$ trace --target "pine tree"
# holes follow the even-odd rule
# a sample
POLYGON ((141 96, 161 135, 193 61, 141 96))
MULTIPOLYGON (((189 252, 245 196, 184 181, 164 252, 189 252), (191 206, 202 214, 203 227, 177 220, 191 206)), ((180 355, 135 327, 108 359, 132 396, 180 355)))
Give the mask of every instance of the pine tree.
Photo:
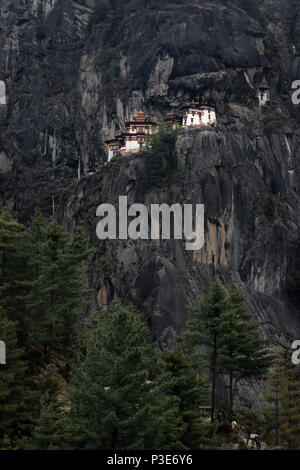
POLYGON ((63 390, 62 383, 65 388, 65 383, 62 382, 57 372, 57 368, 53 365, 49 365, 46 369, 42 371, 36 379, 36 388, 37 392, 36 397, 37 405, 35 411, 35 419, 33 428, 31 434, 23 437, 18 443, 21 450, 63 450, 68 449, 68 443, 71 439, 72 431, 67 415, 68 407, 68 403, 63 397, 63 390))
POLYGON ((222 364, 220 358, 220 350, 222 346, 222 315, 225 310, 225 293, 219 282, 215 279, 207 295, 201 296, 196 307, 190 309, 191 317, 187 324, 187 330, 183 337, 183 342, 188 350, 202 346, 207 348, 207 353, 208 365, 211 381, 211 422, 214 422, 216 402, 216 382, 219 375, 222 371, 222 364))
POLYGON ((248 310, 245 303, 245 298, 237 289, 233 283, 231 283, 226 294, 226 307, 221 317, 222 343, 220 350, 220 361, 222 365, 223 374, 228 376, 229 380, 229 401, 233 409, 234 401, 234 389, 235 383, 245 378, 260 377, 266 374, 271 364, 272 357, 268 350, 265 342, 259 338, 258 333, 259 322, 252 321, 252 315, 248 310))
POLYGON ((10 321, 7 317, 2 308, 0 306, 0 339, 6 344, 6 365, 0 365, 0 413, 1 417, 0 422, 0 447, 3 447, 8 442, 10 447, 20 434, 28 420, 27 411, 27 403, 29 399, 28 392, 27 364, 23 359, 23 350, 19 348, 17 337, 17 326, 16 322, 10 321))
POLYGON ((211 377, 211 395, 212 413, 211 417, 213 423, 215 407, 216 380, 219 375, 228 376, 229 382, 229 400, 233 409, 234 401, 234 384, 240 380, 253 377, 261 377, 266 373, 271 363, 271 357, 264 341, 259 338, 257 332, 259 322, 251 322, 251 315, 245 304, 245 299, 231 283, 227 293, 216 279, 207 294, 201 297, 197 307, 191 309, 191 318, 187 324, 187 330, 184 336, 184 344, 198 348, 204 345, 207 349, 208 364, 211 377))
POLYGON ((74 267, 75 267, 74 276, 77 282, 76 290, 78 307, 75 309, 76 317, 74 327, 76 331, 76 345, 77 365, 80 361, 81 347, 81 334, 83 327, 83 315, 86 304, 85 301, 90 291, 87 288, 88 283, 87 278, 87 274, 88 260, 95 250, 88 247, 88 240, 82 228, 78 227, 70 238, 67 246, 68 258, 69 263, 74 267))
POLYGON ((53 352, 67 356, 74 355, 79 311, 83 303, 84 291, 82 283, 81 268, 83 260, 88 258, 90 251, 87 246, 87 242, 81 229, 77 231, 70 239, 55 219, 47 226, 45 242, 41 244, 40 248, 36 253, 36 258, 33 262, 37 269, 38 274, 32 282, 30 294, 27 300, 27 307, 30 312, 30 322, 31 326, 30 335, 31 345, 37 345, 40 354, 49 362, 53 352))
POLYGON ((43 265, 42 252, 47 240, 47 228, 48 222, 43 216, 41 210, 37 207, 34 214, 24 232, 24 251, 27 261, 27 266, 26 275, 23 280, 22 284, 23 288, 23 297, 21 300, 22 309, 24 313, 24 317, 23 322, 24 326, 22 338, 22 344, 25 348, 26 358, 30 364, 30 368, 34 373, 38 373, 38 369, 42 365, 41 356, 38 343, 33 335, 33 331, 40 329, 40 320, 42 316, 40 311, 37 317, 37 325, 31 303, 31 299, 36 297, 38 293, 36 285, 42 270, 43 265))
POLYGON ((21 333, 25 327, 25 315, 23 299, 24 293, 23 283, 27 273, 27 254, 24 247, 23 228, 12 216, 8 209, 4 208, 0 215, 0 303, 9 319, 18 321, 19 327, 19 335, 22 337, 21 333))
POLYGON ((281 418, 280 405, 280 399, 281 381, 279 367, 274 367, 271 371, 267 380, 266 384, 266 388, 263 393, 263 398, 267 403, 263 410, 265 423, 265 431, 266 439, 276 446, 280 445, 279 444, 279 431, 281 418))
POLYGON ((61 408, 62 404, 54 402, 43 406, 41 409, 41 414, 32 436, 29 440, 24 442, 23 449, 26 450, 69 450, 68 443, 72 438, 72 431, 68 419, 64 414, 61 408))
POLYGON ((76 430, 77 442, 73 443, 77 448, 105 450, 156 449, 168 448, 165 432, 172 424, 174 417, 173 408, 167 410, 164 405, 164 398, 159 394, 155 381, 150 381, 149 371, 151 366, 150 347, 148 340, 149 332, 135 311, 130 307, 124 307, 119 304, 115 304, 108 310, 100 321, 99 325, 90 336, 88 341, 86 358, 81 367, 75 370, 73 380, 75 386, 71 395, 71 422, 76 430))
POLYGON ((162 353, 161 363, 162 373, 159 379, 161 383, 160 387, 162 395, 172 397, 177 400, 181 448, 193 450, 207 448, 207 446, 213 444, 207 435, 207 425, 203 423, 200 414, 200 405, 207 405, 208 393, 205 378, 199 375, 197 364, 193 364, 192 358, 177 349, 172 350, 167 350, 162 353))
POLYGON ((43 215, 40 208, 36 208, 34 214, 26 228, 25 232, 26 248, 28 252, 29 261, 28 263, 31 274, 29 279, 38 279, 41 269, 41 260, 42 262, 41 254, 44 246, 47 241, 47 228, 48 224, 47 220, 43 215))
MULTIPOLYGON (((33 373, 38 374, 45 358, 50 360, 52 351, 64 355, 64 361, 75 354, 75 342, 78 331, 78 317, 84 305, 83 301, 86 294, 84 264, 91 252, 88 248, 87 240, 80 228, 69 238, 55 220, 49 224, 43 217, 40 211, 36 211, 28 228, 24 229, 5 208, 0 215, 0 333, 3 332, 2 341, 6 336, 10 356, 15 364, 9 363, 1 368, 0 404, 1 414, 1 423, 5 426, 8 446, 13 434, 15 442, 22 442, 24 437, 30 435, 40 415, 41 399, 40 381, 32 377, 33 373), (23 367, 26 372, 22 375, 23 367)), ((0 439, 3 438, 0 424, 0 439)))
POLYGON ((289 354, 282 350, 278 355, 275 361, 274 367, 267 382, 268 387, 264 397, 268 403, 265 412, 265 418, 270 419, 267 430, 271 435, 275 435, 275 443, 289 450, 297 450, 300 446, 300 382, 296 368, 292 363, 289 354))

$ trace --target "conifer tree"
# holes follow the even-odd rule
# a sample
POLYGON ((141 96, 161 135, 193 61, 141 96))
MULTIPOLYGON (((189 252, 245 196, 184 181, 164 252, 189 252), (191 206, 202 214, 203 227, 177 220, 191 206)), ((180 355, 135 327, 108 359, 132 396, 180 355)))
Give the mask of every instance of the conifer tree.
POLYGON ((211 422, 214 422, 216 397, 216 382, 219 375, 222 371, 222 364, 220 358, 220 350, 222 346, 222 315, 225 310, 225 293, 219 282, 215 279, 207 295, 201 296, 196 307, 190 308, 191 317, 187 324, 187 330, 183 337, 184 346, 189 350, 203 346, 207 347, 207 359, 211 382, 211 422))
POLYGON ((264 408, 263 412, 264 414, 266 439, 276 446, 280 445, 279 444, 279 432, 281 417, 280 405, 280 401, 281 379, 279 375, 280 373, 279 367, 274 367, 270 372, 266 382, 266 388, 263 393, 263 398, 267 403, 264 408))
POLYGON ((23 298, 21 302, 24 314, 24 330, 22 344, 25 349, 26 357, 32 370, 36 372, 41 365, 41 354, 38 341, 33 333, 40 328, 40 322, 42 315, 40 311, 36 319, 31 304, 32 300, 39 295, 37 288, 37 282, 42 271, 44 261, 42 257, 42 253, 47 239, 47 228, 48 222, 38 207, 34 214, 24 232, 24 251, 27 261, 27 266, 26 275, 23 280, 22 284, 23 288, 23 298))
POLYGON ((38 276, 32 281, 31 292, 28 298, 28 307, 31 317, 31 343, 38 345, 40 352, 48 362, 53 352, 60 353, 67 355, 74 354, 77 329, 78 313, 83 301, 84 291, 82 287, 81 266, 83 260, 88 258, 90 251, 87 246, 87 242, 81 229, 77 231, 70 239, 55 219, 47 226, 45 242, 41 244, 41 248, 36 254, 37 258, 34 262, 38 269, 38 276))
POLYGON ((47 240, 47 227, 48 223, 46 219, 41 212, 40 208, 36 208, 34 214, 31 219, 30 222, 26 228, 25 233, 26 246, 28 253, 29 263, 29 268, 31 272, 30 279, 38 279, 41 269, 41 265, 42 259, 41 255, 43 247, 47 240))
POLYGON ((198 364, 194 364, 192 357, 182 352, 178 349, 167 350, 162 353, 161 364, 162 372, 159 378, 162 395, 172 397, 177 401, 180 437, 181 447, 185 449, 194 449, 192 450, 207 448, 212 443, 207 434, 207 425, 203 423, 200 413, 200 405, 207 405, 208 397, 208 392, 205 378, 199 375, 198 368, 198 364))
POLYGON ((150 346, 148 339, 149 332, 135 311, 130 307, 125 307, 116 304, 105 313, 98 326, 90 336, 88 341, 86 358, 81 367, 75 370, 73 381, 75 386, 71 395, 71 421, 76 430, 77 443, 73 443, 77 448, 105 450, 156 449, 168 448, 165 433, 169 426, 173 429, 174 409, 164 407, 164 397, 159 394, 155 382, 150 380, 149 372, 151 367, 150 346))
POLYGON ((9 319, 18 321, 19 325, 19 333, 24 329, 24 320, 25 316, 23 298, 24 293, 23 288, 23 282, 26 277, 27 271, 27 255, 24 248, 23 230, 23 226, 18 223, 13 217, 7 208, 4 208, 0 215, 0 305, 4 308, 5 312, 9 319))
POLYGON ((37 392, 36 397, 37 404, 35 412, 33 429, 31 435, 25 435, 19 442, 19 447, 23 450, 63 450, 68 449, 68 442, 70 442, 72 430, 67 416, 68 404, 62 395, 63 389, 61 380, 54 365, 50 365, 45 368, 36 379, 36 388, 37 392))
POLYGON ((265 412, 265 417, 272 420, 268 422, 268 431, 275 436, 275 444, 289 450, 297 450, 300 446, 300 382, 296 367, 292 364, 290 356, 287 352, 282 350, 276 358, 274 367, 267 382, 268 388, 264 396, 268 403, 265 412))
POLYGON ((232 409, 234 402, 234 386, 237 381, 248 378, 264 376, 271 364, 271 357, 264 341, 259 338, 257 332, 259 323, 251 321, 251 315, 245 304, 245 299, 231 283, 227 293, 216 279, 212 285, 208 294, 201 297, 196 308, 191 309, 191 318, 187 324, 187 330, 184 336, 184 342, 191 347, 199 348, 204 345, 207 350, 207 357, 211 380, 211 389, 212 421, 214 420, 216 385, 216 381, 219 375, 227 376, 229 380, 229 399, 232 409))
POLYGON ((90 292, 87 288, 88 283, 87 274, 88 260, 95 250, 88 247, 88 240, 82 228, 83 227, 78 227, 69 240, 67 247, 67 249, 69 260, 75 270, 75 276, 77 283, 76 291, 78 303, 78 307, 76 309, 76 318, 74 327, 76 331, 76 348, 77 362, 79 365, 81 350, 81 333, 83 329, 83 314, 86 306, 86 302, 87 297, 90 292))
POLYGON ((10 447, 20 434, 28 420, 27 411, 27 403, 29 399, 28 392, 27 364, 23 359, 23 351, 18 347, 17 332, 17 326, 15 322, 9 320, 0 306, 0 339, 6 344, 6 364, 0 365, 0 448, 4 446, 6 441, 10 447))
MULTIPOLYGON (((26 230, 13 218, 8 210, 4 209, 0 215, 0 331, 4 333, 0 340, 6 339, 11 360, 7 365, 1 367, 0 399, 1 421, 6 429, 6 443, 10 443, 12 433, 16 442, 23 442, 22 437, 30 434, 40 414, 41 394, 39 379, 33 379, 32 374, 38 374, 45 358, 49 360, 52 351, 64 355, 64 360, 74 355, 79 315, 86 292, 86 281, 83 266, 92 251, 88 249, 88 242, 81 229, 76 230, 71 237, 67 236, 57 222, 48 223, 37 209, 29 226, 26 230), (27 373, 22 376, 23 368, 27 373), (3 408, 1 402, 3 396, 3 408)), ((52 402, 47 405, 53 414, 52 402)), ((0 424, 0 440, 3 437, 0 424)))
POLYGON ((62 404, 54 402, 45 405, 41 409, 40 416, 31 438, 23 443, 23 450, 69 450, 69 443, 72 438, 72 430, 69 422, 62 410, 62 404))
POLYGON ((234 387, 237 382, 245 378, 260 377, 266 374, 271 364, 272 357, 267 348, 266 342, 259 338, 258 333, 258 328, 261 323, 252 321, 252 315, 248 310, 245 303, 245 298, 238 290, 232 282, 226 292, 226 305, 221 317, 222 343, 220 350, 220 361, 222 365, 223 374, 228 376, 229 380, 229 402, 233 409, 234 399, 234 387))

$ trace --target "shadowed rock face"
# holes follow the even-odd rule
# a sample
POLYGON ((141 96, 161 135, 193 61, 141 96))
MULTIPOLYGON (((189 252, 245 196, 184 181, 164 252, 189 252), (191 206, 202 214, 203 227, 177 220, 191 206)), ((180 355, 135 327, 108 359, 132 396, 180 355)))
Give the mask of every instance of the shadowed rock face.
POLYGON ((23 220, 28 219, 37 204, 50 215, 53 193, 56 200, 57 216, 71 232, 77 223, 84 225, 97 249, 89 270, 89 283, 96 293, 91 297, 90 308, 105 308, 116 297, 135 302, 145 311, 154 337, 164 344, 172 344, 174 333, 183 330, 187 316, 186 306, 194 303, 198 295, 205 291, 216 273, 225 284, 231 279, 248 295, 248 302, 254 314, 264 321, 262 334, 286 345, 300 334, 300 317, 295 292, 291 295, 291 284, 299 265, 299 180, 299 109, 292 105, 290 97, 291 80, 300 79, 299 53, 300 6, 295 1, 267 0, 260 2, 261 10, 248 11, 243 1, 198 1, 185 3, 157 2, 115 2, 116 6, 103 21, 96 20, 92 0, 25 0, 17 2, 2 0, 0 6, 2 48, 0 52, 1 80, 5 81, 7 89, 7 106, 0 106, 0 204, 7 204, 23 220), (106 161, 103 140, 123 129, 125 121, 141 108, 157 120, 172 110, 180 111, 192 98, 216 107, 219 126, 215 129, 180 130, 173 154, 180 174, 154 188, 146 184, 145 163, 141 155, 121 158, 103 167, 99 173, 75 182, 79 155, 86 174, 91 163, 106 161), (128 203, 205 203, 205 247, 200 253, 186 252, 181 241, 145 242, 119 241, 102 243, 96 237, 96 207, 103 202, 117 203, 119 195, 128 195, 128 203), (270 85, 271 103, 260 111, 257 96, 262 79, 270 85), (103 267, 102 256, 109 257, 111 265, 103 267))
POLYGON ((171 109, 179 110, 188 100, 195 98, 216 106, 220 119, 229 119, 236 113, 244 115, 257 110, 257 89, 264 76, 272 88, 273 100, 289 101, 289 78, 298 74, 298 57, 293 50, 293 44, 298 49, 297 30, 299 10, 292 2, 270 1, 263 2, 264 13, 250 15, 241 7, 242 1, 205 1, 186 2, 182 5, 172 2, 142 2, 137 0, 112 2, 115 6, 105 18, 94 13, 94 0, 25 0, 15 3, 10 0, 3 0, 0 5, 1 23, 0 35, 3 46, 0 52, 1 79, 6 81, 8 105, 0 108, 1 132, 0 145, 14 163, 13 168, 67 166, 76 174, 78 156, 82 158, 86 170, 91 162, 103 160, 103 138, 113 136, 136 110, 143 108, 159 120, 171 109), (267 28, 257 21, 263 14, 272 21, 267 28))

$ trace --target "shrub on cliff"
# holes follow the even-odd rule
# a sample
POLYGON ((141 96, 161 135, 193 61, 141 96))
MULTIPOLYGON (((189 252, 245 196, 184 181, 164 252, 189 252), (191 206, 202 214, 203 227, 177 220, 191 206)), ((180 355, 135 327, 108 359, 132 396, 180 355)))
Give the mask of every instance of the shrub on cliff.
POLYGON ((151 135, 149 135, 146 144, 146 148, 144 152, 146 163, 147 177, 149 186, 160 184, 164 178, 171 176, 177 170, 176 165, 174 152, 174 148, 176 136, 176 131, 170 130, 162 123, 160 123, 157 132, 151 135))

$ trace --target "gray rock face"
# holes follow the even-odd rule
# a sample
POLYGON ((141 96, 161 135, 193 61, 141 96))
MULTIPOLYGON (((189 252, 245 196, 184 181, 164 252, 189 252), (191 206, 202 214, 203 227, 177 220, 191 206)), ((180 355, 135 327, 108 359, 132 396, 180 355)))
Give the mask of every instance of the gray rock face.
POLYGON ((93 0, 25 0, 17 2, 2 0, 0 6, 2 48, 0 52, 1 80, 6 81, 7 105, 0 107, 0 204, 6 204, 23 220, 27 220, 37 204, 50 216, 54 194, 58 219, 72 232, 76 224, 83 224, 98 250, 89 267, 89 281, 96 294, 91 297, 90 308, 104 308, 116 297, 137 303, 145 312, 154 337, 164 344, 172 344, 174 333, 183 330, 187 316, 187 308, 209 285, 216 273, 225 284, 232 278, 247 295, 252 312, 265 323, 261 333, 277 342, 288 344, 300 335, 299 306, 289 294, 291 281, 299 268, 299 180, 299 109, 292 105, 290 95, 291 80, 300 79, 299 50, 300 9, 294 1, 266 0, 259 2, 262 10, 246 11, 243 1, 190 2, 183 6, 174 2, 160 2, 118 1, 106 18, 96 18, 93 0), (76 182, 78 158, 82 160, 83 171, 87 174, 90 164, 107 160, 103 140, 123 129, 126 119, 141 108, 157 120, 172 110, 180 111, 192 98, 216 107, 218 122, 217 129, 181 130, 176 141, 175 158, 180 174, 159 187, 150 187, 145 184, 145 161, 138 155, 125 157, 104 166, 99 173, 76 182), (96 238, 96 207, 103 202, 117 203, 119 195, 128 195, 128 203, 205 203, 205 246, 200 253, 187 252, 182 241, 142 242, 123 241, 101 242, 96 238), (265 79, 270 87, 272 103, 259 110, 257 95, 260 83, 265 79), (110 259, 110 267, 101 265, 103 255, 110 259))
MULTIPOLYGON (((254 127, 210 130, 200 129, 180 131, 176 143, 176 162, 182 173, 159 187, 149 188, 145 183, 145 167, 142 155, 117 159, 105 166, 100 173, 86 178, 77 185, 67 190, 65 195, 68 205, 62 201, 60 217, 71 230, 75 223, 84 223, 93 238, 92 242, 100 248, 93 263, 104 254, 112 260, 112 269, 108 276, 113 287, 114 296, 139 303, 146 312, 155 338, 168 340, 171 331, 182 331, 187 317, 186 306, 193 304, 197 295, 205 290, 217 273, 225 284, 233 278, 238 286, 249 296, 249 306, 264 323, 262 334, 273 338, 274 342, 287 344, 298 336, 300 329, 299 312, 296 306, 290 305, 286 294, 299 234, 299 197, 294 189, 299 178, 298 169, 291 175, 288 162, 291 156, 288 150, 284 132, 267 138, 256 122, 254 127), (109 202, 118 207, 118 195, 127 195, 129 205, 137 202, 145 204, 150 209, 150 205, 156 203, 179 204, 194 203, 205 203, 205 246, 200 252, 187 252, 183 242, 178 240, 148 241, 115 241, 99 242, 93 232, 96 226, 95 207, 102 202, 109 202), (274 211, 270 216, 264 207, 269 198, 274 202, 274 211), (82 212, 89 207, 88 213, 82 212)), ((103 281, 107 276, 100 273, 98 277, 93 274, 93 286, 97 294, 103 287, 103 281)), ((295 131, 295 153, 298 146, 299 134, 295 131)), ((90 269, 96 272, 95 266, 90 269)))

